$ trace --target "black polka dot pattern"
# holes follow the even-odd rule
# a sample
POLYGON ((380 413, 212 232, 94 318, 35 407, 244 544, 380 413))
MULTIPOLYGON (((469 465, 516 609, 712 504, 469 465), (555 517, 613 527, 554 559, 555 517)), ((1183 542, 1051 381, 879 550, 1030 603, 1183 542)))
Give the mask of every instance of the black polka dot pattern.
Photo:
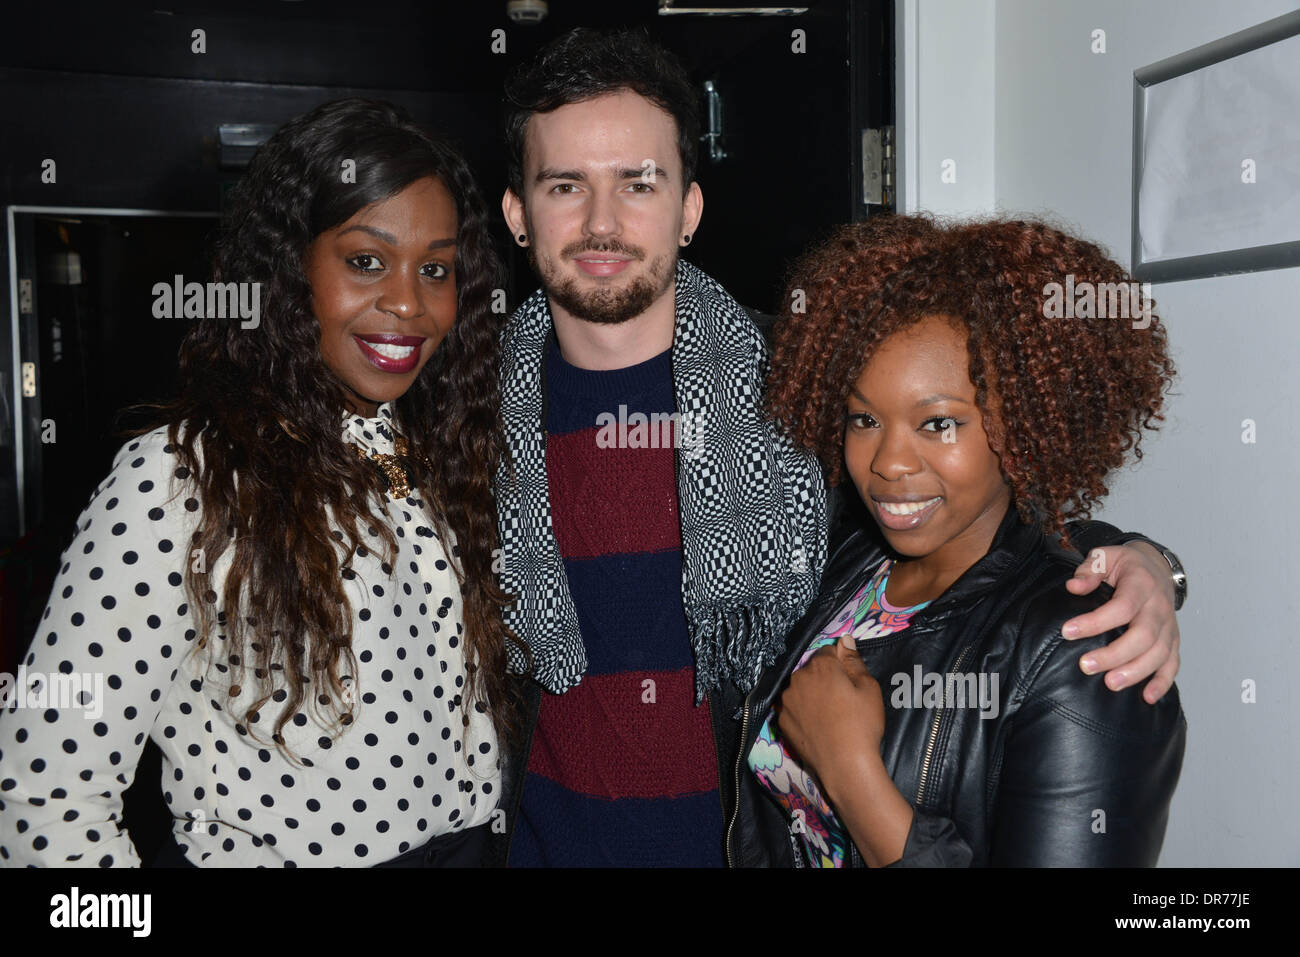
MULTIPOLYGON (((175 820, 173 833, 191 862, 203 866, 372 866, 442 834, 490 821, 500 792, 496 738, 488 715, 448 701, 446 687, 464 685, 464 651, 444 637, 462 630, 460 592, 441 540, 422 502, 413 497, 390 501, 373 522, 387 521, 397 534, 398 554, 391 566, 373 547, 349 555, 336 533, 342 584, 354 610, 353 639, 357 674, 343 676, 354 715, 340 727, 325 727, 306 703, 280 731, 299 763, 288 761, 271 741, 279 707, 268 701, 254 718, 244 718, 257 693, 252 673, 233 686, 239 663, 220 651, 224 635, 214 635, 212 661, 196 649, 197 626, 189 610, 181 573, 193 558, 185 546, 202 516, 190 482, 161 429, 125 444, 79 520, 23 668, 49 682, 45 699, 32 690, 0 712, 0 866, 135 866, 141 862, 121 823, 121 795, 132 779, 146 737, 163 750, 162 792, 175 820), (60 700, 51 678, 66 692, 78 676, 90 692, 89 701, 60 700)), ((391 408, 384 404, 375 418, 343 417, 343 438, 368 450, 392 454, 391 408)), ((229 553, 211 565, 218 595, 229 553)))

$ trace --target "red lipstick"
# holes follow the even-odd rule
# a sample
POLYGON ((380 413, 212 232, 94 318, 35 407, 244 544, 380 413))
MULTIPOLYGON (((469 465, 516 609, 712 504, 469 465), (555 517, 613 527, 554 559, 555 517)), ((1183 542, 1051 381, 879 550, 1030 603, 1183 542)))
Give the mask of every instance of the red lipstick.
POLYGON ((415 369, 419 362, 422 344, 426 341, 424 337, 389 334, 354 334, 354 338, 362 355, 373 365, 381 371, 394 374, 406 374, 415 369))

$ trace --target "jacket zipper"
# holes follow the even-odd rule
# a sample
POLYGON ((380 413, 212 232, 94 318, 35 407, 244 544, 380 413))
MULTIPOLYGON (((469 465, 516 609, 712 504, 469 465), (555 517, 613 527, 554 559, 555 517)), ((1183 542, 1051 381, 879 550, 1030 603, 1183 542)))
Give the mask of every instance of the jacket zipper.
POLYGON ((738 817, 740 797, 739 783, 740 779, 740 766, 743 759, 747 734, 747 730, 750 714, 750 700, 753 694, 752 689, 746 696, 743 706, 740 742, 736 759, 734 773, 735 800, 731 820, 728 825, 725 837, 725 849, 728 868, 734 867, 731 846, 732 833, 738 817))
POLYGON ((711 701, 712 695, 706 692, 705 700, 709 716, 709 729, 715 748, 715 764, 719 772, 719 792, 721 809, 724 817, 726 816, 725 795, 723 790, 722 771, 718 753, 718 738, 711 701))
MULTIPOLYGON (((941 723, 948 709, 941 705, 935 716, 927 743, 921 773, 919 778, 914 807, 920 807, 924 793, 941 723)), ((967 645, 958 656, 948 674, 952 675, 958 672, 968 653, 974 647, 973 643, 967 645)))
POLYGON ((787 835, 792 847, 794 867, 801 869, 805 867, 803 856, 803 852, 792 830, 787 830, 787 835))

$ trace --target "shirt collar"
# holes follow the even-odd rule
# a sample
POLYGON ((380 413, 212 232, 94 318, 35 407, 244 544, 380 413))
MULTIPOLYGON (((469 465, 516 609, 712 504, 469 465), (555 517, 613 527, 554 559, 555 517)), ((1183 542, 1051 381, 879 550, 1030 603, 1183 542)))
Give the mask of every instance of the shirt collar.
POLYGON ((343 438, 360 447, 363 451, 381 454, 394 454, 395 450, 391 403, 386 402, 379 405, 375 417, 364 417, 352 412, 345 412, 343 416, 343 438))

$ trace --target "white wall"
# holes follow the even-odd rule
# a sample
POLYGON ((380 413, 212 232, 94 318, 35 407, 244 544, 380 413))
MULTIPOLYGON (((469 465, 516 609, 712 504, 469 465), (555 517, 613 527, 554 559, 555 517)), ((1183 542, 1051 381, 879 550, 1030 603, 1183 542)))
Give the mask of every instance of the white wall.
POLYGON ((995 127, 994 0, 926 0, 905 5, 908 9, 897 18, 899 29, 908 32, 906 52, 900 50, 899 58, 910 64, 905 75, 916 97, 907 101, 903 83, 897 84, 904 101, 924 111, 910 127, 905 121, 899 124, 908 135, 900 145, 901 195, 906 208, 953 214, 992 207, 994 200, 994 139, 990 134, 995 127), (955 182, 943 181, 944 164, 950 162, 955 182))
MULTIPOLYGON (((1146 532, 1175 548, 1190 572, 1191 597, 1180 617, 1184 659, 1178 682, 1189 724, 1188 749, 1160 864, 1168 866, 1300 865, 1300 818, 1292 808, 1300 786, 1300 700, 1292 677, 1300 672, 1299 588, 1300 510, 1294 498, 1300 464, 1300 268, 1154 286, 1157 310, 1167 324, 1179 375, 1165 428, 1146 443, 1144 460, 1118 477, 1101 519, 1146 532), (1242 420, 1257 423, 1257 443, 1242 444, 1242 420), (1242 681, 1256 682, 1257 703, 1242 703, 1242 681)), ((1119 263, 1129 265, 1133 70, 1300 7, 1280 0, 899 0, 900 192, 903 208, 965 213, 1042 213, 1107 246, 1119 263), (957 159, 958 184, 941 183, 939 159, 957 159), (1090 52, 1093 30, 1106 30, 1106 53, 1090 52)))

